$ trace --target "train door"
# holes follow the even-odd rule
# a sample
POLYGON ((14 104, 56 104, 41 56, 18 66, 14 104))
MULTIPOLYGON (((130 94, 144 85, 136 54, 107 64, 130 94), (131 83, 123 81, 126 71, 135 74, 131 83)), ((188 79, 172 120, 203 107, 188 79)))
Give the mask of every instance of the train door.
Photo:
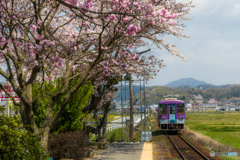
POLYGON ((171 123, 175 123, 175 105, 169 105, 169 112, 170 110, 169 115, 169 122, 171 123))

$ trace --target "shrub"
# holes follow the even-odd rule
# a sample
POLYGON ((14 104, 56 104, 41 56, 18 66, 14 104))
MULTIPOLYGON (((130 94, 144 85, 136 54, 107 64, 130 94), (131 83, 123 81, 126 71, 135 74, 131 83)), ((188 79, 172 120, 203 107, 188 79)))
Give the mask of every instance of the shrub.
POLYGON ((42 148, 40 143, 35 135, 35 134, 29 132, 25 130, 21 127, 19 127, 21 124, 19 120, 15 117, 9 117, 5 115, 0 115, 0 159, 4 160, 4 159, 25 160, 30 160, 28 159, 37 160, 49 160, 47 159, 51 158, 44 154, 44 149, 42 148))
POLYGON ((109 139, 109 142, 114 142, 116 138, 116 133, 113 131, 109 139))
POLYGON ((77 132, 60 133, 58 134, 54 133, 50 135, 50 137, 48 147, 51 157, 53 157, 54 160, 58 160, 62 158, 70 158, 76 160, 80 160, 84 157, 85 153, 85 150, 83 150, 87 147, 88 143, 88 139, 87 135, 80 131, 75 131, 77 132))

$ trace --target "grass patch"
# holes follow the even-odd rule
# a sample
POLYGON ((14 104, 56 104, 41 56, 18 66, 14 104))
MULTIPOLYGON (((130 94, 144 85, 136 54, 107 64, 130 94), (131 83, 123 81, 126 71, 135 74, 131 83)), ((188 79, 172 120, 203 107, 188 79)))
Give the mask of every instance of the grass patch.
POLYGON ((187 112, 186 115, 186 126, 187 126, 192 130, 202 134, 211 138, 219 142, 228 146, 234 147, 240 150, 240 112, 230 112, 197 112, 191 113, 193 112, 187 112))

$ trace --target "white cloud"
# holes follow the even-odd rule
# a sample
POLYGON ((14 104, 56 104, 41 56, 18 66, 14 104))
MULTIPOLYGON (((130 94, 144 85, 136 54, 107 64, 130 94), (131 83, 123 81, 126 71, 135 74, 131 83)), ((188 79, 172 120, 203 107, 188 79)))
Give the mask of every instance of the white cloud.
POLYGON ((227 13, 231 13, 227 15, 229 15, 232 16, 230 15, 236 16, 240 15, 240 3, 236 4, 235 4, 231 10, 229 10, 231 11, 227 13))

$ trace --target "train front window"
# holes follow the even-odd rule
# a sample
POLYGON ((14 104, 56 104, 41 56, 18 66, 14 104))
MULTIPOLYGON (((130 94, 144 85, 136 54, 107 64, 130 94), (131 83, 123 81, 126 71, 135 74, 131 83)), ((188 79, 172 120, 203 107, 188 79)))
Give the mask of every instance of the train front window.
POLYGON ((184 104, 178 104, 177 107, 177 113, 180 114, 184 114, 185 112, 185 108, 184 104))
POLYGON ((167 114, 167 105, 165 104, 160 104, 159 106, 160 110, 160 114, 167 114))
POLYGON ((175 114, 175 107, 170 107, 170 114, 175 114))

